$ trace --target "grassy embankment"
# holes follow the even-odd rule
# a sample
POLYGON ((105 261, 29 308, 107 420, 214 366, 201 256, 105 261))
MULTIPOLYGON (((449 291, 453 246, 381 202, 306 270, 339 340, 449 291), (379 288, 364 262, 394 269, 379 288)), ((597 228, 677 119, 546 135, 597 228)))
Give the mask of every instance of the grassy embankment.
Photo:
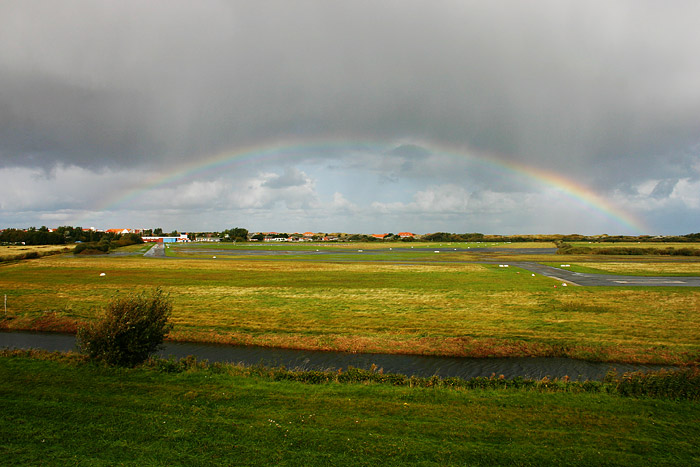
POLYGON ((593 243, 577 243, 573 244, 564 242, 559 244, 557 254, 578 255, 601 255, 630 256, 667 257, 696 258, 700 257, 700 245, 696 243, 678 243, 644 244, 640 242, 636 243, 599 244, 593 243))
POLYGON ((606 242, 565 242, 574 247, 587 247, 597 249, 625 248, 648 249, 664 250, 669 248, 678 249, 685 248, 696 249, 700 249, 700 243, 686 242, 606 242))
POLYGON ((555 259, 543 258, 544 264, 560 267, 563 262, 569 264, 568 269, 575 272, 599 274, 611 274, 645 276, 700 276, 700 256, 694 253, 700 251, 700 243, 639 243, 635 242, 605 243, 576 242, 568 244, 577 254, 564 256, 555 259), (638 251, 649 254, 640 255, 630 254, 638 251), (580 254, 581 249, 587 250, 589 254, 580 254), (676 255, 680 251, 693 254, 676 255), (601 255, 602 251, 607 254, 601 255))
POLYGON ((700 355, 700 291, 692 288, 611 288, 555 287, 556 281, 512 268, 475 264, 398 264, 369 262, 335 264, 324 257, 313 261, 251 260, 187 259, 169 260, 134 257, 81 257, 61 256, 0 266, 0 293, 8 293, 8 319, 0 320, 2 328, 74 331, 79 324, 92 320, 114 293, 159 286, 171 294, 174 304, 174 339, 310 349, 473 356, 567 356, 596 360, 675 364, 697 361, 700 355))
POLYGON ((78 357, 54 356, 55 361, 33 358, 0 356, 0 393, 3 409, 0 414, 0 453, 7 464, 36 465, 49 461, 54 465, 214 465, 378 465, 693 465, 700 462, 700 406, 696 401, 623 397, 603 392, 571 392, 513 389, 484 389, 466 390, 437 387, 398 387, 384 384, 330 383, 312 385, 289 381, 277 381, 249 369, 216 366, 169 373, 156 368, 116 369, 80 363, 78 357))

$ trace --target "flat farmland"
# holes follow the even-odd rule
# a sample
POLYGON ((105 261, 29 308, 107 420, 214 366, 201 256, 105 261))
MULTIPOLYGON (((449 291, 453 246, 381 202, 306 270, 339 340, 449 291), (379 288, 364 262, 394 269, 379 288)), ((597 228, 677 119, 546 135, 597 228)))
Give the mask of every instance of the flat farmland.
POLYGON ((173 299, 174 340, 229 343, 307 349, 472 356, 566 356, 596 360, 632 362, 681 363, 696 361, 700 355, 700 291, 694 288, 643 288, 561 287, 558 281, 513 267, 500 269, 497 264, 356 262, 278 260, 273 257, 264 260, 182 259, 107 256, 81 257, 62 255, 0 266, 0 293, 7 295, 8 315, 0 322, 3 328, 74 332, 80 325, 95 319, 112 296, 161 286, 173 299))

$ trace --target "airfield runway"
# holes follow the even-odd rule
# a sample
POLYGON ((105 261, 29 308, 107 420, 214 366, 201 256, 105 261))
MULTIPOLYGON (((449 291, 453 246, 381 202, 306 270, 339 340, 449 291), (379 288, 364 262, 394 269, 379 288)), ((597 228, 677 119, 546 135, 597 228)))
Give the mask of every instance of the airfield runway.
MULTIPOLYGON (((559 280, 568 285, 624 287, 636 286, 653 287, 700 287, 700 277, 666 276, 657 276, 653 277, 579 273, 560 268, 543 265, 535 262, 521 262, 515 261, 507 264, 538 274, 559 280)), ((333 251, 293 250, 262 250, 250 249, 230 251, 213 249, 206 252, 222 255, 259 256, 292 255, 332 255, 344 254, 351 256, 359 254, 368 255, 386 253, 391 250, 385 249, 333 251)), ((516 255, 554 254, 557 249, 509 248, 473 248, 469 249, 440 247, 436 248, 413 248, 398 247, 392 251, 420 251, 451 252, 456 251, 476 253, 506 253, 516 255)), ((143 256, 159 257, 166 258, 164 245, 155 243, 155 246, 147 251, 143 256)), ((476 260, 472 261, 464 260, 455 260, 451 261, 437 261, 453 263, 458 262, 471 263, 494 264, 490 261, 476 260)), ((420 263, 420 261, 410 260, 405 263, 420 263)))
POLYGON ((515 267, 525 269, 534 273, 557 279, 572 285, 589 286, 669 286, 692 287, 700 287, 700 277, 668 277, 660 276, 654 277, 596 274, 581 273, 569 271, 565 269, 542 265, 537 263, 527 262, 515 262, 509 264, 515 267))

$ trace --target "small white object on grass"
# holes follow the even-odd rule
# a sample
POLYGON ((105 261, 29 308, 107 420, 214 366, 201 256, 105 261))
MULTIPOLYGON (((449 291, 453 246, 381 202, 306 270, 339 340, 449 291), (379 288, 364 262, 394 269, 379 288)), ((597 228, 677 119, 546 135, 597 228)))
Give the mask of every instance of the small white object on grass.
POLYGON ((562 283, 562 286, 566 287, 568 285, 566 283, 562 283))
POLYGON ((101 278, 102 276, 106 276, 106 273, 102 272, 104 273, 100 273, 101 278))
POLYGON ((534 272, 532 275, 531 273, 532 277, 536 277, 535 276, 534 272))
POLYGON ((216 256, 213 256, 213 259, 216 259, 216 256))

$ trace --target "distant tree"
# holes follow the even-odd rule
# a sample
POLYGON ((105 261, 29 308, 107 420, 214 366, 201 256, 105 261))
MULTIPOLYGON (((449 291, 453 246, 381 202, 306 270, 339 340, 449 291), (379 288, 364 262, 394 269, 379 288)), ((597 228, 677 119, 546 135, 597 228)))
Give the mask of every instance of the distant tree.
POLYGON ((440 242, 459 241, 460 237, 450 233, 442 232, 435 232, 437 233, 428 234, 423 237, 424 240, 432 242, 440 242))
POLYGON ((123 235, 115 242, 117 246, 126 246, 136 244, 140 244, 144 243, 142 238, 140 235, 133 233, 129 233, 123 235))
POLYGON ((480 233, 466 233, 461 236, 464 241, 479 241, 483 240, 484 236, 484 234, 480 233))
POLYGON ((73 251, 75 255, 81 254, 82 255, 88 255, 101 254, 108 253, 110 248, 110 242, 100 242, 80 243, 76 245, 73 251))
POLYGON ((232 229, 224 230, 222 233, 224 237, 228 241, 237 241, 239 242, 243 241, 247 241, 248 235, 248 230, 244 228, 237 227, 232 229))
POLYGON ((162 236, 163 234, 163 229, 161 228, 155 228, 153 231, 153 235, 156 236, 162 236))

